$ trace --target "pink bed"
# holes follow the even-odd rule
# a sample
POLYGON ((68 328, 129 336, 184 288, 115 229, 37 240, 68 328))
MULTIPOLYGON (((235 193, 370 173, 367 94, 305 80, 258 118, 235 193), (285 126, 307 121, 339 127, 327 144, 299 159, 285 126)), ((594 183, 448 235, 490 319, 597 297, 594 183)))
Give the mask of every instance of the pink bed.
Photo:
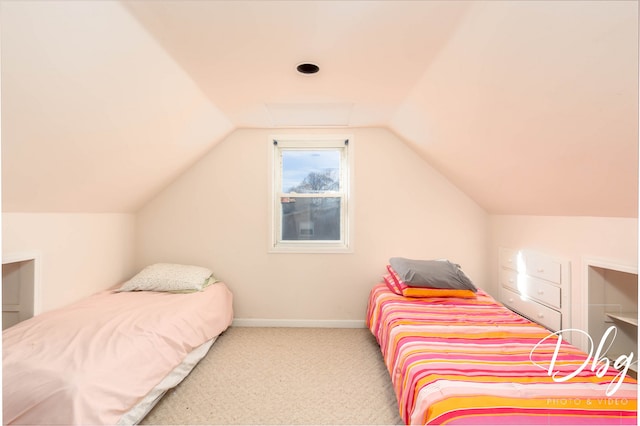
POLYGON ((42 314, 9 328, 3 332, 3 420, 5 424, 100 424, 135 423, 150 410, 148 402, 155 403, 163 393, 157 385, 174 386, 206 352, 215 339, 229 326, 233 318, 231 293, 224 283, 218 282, 201 291, 185 294, 148 291, 125 292, 103 291, 64 308, 42 314), (135 409, 144 404, 146 408, 135 409))

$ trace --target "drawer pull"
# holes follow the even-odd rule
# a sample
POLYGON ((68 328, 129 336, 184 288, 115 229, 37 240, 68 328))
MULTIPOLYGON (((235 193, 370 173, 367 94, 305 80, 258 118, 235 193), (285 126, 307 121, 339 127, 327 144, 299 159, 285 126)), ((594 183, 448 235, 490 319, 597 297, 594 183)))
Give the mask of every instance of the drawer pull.
POLYGON ((539 268, 538 267, 537 272, 542 273, 544 272, 544 268, 539 268))
POLYGON ((542 290, 538 290, 537 293, 539 295, 543 295, 544 293, 544 291, 542 290))
POLYGON ((513 303, 514 299, 513 301, 513 298, 510 298, 508 299, 509 303, 513 303))
POLYGON ((508 279, 509 284, 510 283, 514 283, 514 280, 512 279, 508 279))
POLYGON ((538 313, 537 316, 537 318, 541 319, 545 317, 544 316, 542 313, 538 313))

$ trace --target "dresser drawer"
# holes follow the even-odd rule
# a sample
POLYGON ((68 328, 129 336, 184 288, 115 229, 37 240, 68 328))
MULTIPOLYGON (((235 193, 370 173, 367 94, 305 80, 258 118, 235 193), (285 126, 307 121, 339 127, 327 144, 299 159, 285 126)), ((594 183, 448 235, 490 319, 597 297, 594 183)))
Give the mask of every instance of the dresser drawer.
POLYGON ((517 270, 518 251, 505 248, 499 248, 499 262, 501 267, 510 269, 517 270))
POLYGON ((544 326, 553 331, 557 331, 561 329, 561 313, 530 299, 528 300, 523 300, 522 296, 504 287, 501 290, 503 295, 502 302, 507 306, 534 321, 544 326))
POLYGON ((563 284, 561 281, 561 268, 562 266, 560 262, 550 259, 549 257, 532 254, 528 254, 526 257, 526 268, 527 274, 535 277, 559 284, 563 284))
POLYGON ((558 287, 546 281, 520 274, 513 270, 507 269, 501 269, 500 281, 501 285, 521 294, 537 300, 552 307, 561 308, 561 289, 558 287))
POLYGON ((516 291, 518 290, 518 283, 517 281, 518 275, 517 271, 510 269, 501 268, 500 275, 500 284, 504 287, 506 287, 516 291))
POLYGON ((520 283, 518 290, 522 294, 538 300, 552 307, 561 308, 561 290, 560 288, 545 281, 534 278, 528 277, 524 280, 524 283, 520 283))

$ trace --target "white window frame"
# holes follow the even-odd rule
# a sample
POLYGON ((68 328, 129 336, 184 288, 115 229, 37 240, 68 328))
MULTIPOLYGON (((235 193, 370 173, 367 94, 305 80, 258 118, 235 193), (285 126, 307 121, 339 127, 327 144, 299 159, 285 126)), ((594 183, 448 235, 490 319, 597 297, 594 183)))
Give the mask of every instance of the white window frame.
MULTIPOLYGON (((268 141, 271 154, 269 180, 270 189, 269 208, 269 244, 268 251, 274 253, 353 253, 353 206, 352 187, 354 138, 350 135, 281 135, 279 136, 270 136, 268 141), (282 217, 281 197, 288 195, 281 189, 282 181, 281 151, 286 149, 307 150, 339 148, 341 152, 340 179, 340 190, 331 196, 341 197, 341 240, 281 240, 282 217)), ((319 194, 295 194, 296 197, 317 197, 319 194)))

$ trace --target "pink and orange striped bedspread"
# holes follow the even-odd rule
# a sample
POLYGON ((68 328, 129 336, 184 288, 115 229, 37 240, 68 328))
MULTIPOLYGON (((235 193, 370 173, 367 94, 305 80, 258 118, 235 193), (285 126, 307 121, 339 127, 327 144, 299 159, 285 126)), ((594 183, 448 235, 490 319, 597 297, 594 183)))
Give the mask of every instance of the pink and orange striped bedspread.
POLYGON ((605 364, 609 361, 598 360, 563 340, 558 344, 558 338, 546 329, 512 312, 480 289, 475 299, 452 298, 409 298, 393 294, 384 283, 371 289, 367 315, 367 325, 378 341, 397 396, 401 416, 406 424, 488 425, 519 424, 575 425, 637 424, 637 382, 605 364))

